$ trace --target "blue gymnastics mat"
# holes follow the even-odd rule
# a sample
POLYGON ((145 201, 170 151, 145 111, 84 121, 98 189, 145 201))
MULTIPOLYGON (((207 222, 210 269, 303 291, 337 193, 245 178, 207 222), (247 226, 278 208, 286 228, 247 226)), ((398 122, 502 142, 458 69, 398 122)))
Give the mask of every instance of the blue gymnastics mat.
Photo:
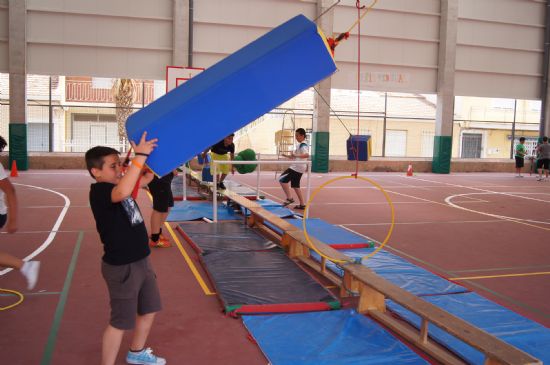
MULTIPOLYGON (((543 326, 487 299, 475 293, 464 293, 462 294, 424 297, 423 299, 437 306, 487 332, 548 364, 550 363, 550 329, 543 326)), ((432 338, 455 353, 469 363, 482 365, 484 361, 484 355, 475 349, 436 327, 430 326, 430 334, 432 338)), ((390 300, 387 300, 387 307, 418 328, 420 323, 418 316, 390 300)))
MULTIPOLYGON (((186 221, 199 220, 203 218, 213 219, 213 211, 212 202, 200 201, 177 201, 167 217, 167 221, 172 222, 186 221)), ((244 218, 240 215, 236 214, 224 204, 218 204, 218 220, 237 220, 244 218)))
MULTIPOLYGON (((384 250, 381 250, 371 257, 362 261, 362 264, 372 270, 378 275, 398 286, 418 296, 449 294, 468 292, 468 289, 447 280, 431 272, 413 264, 401 257, 384 250)), ((375 248, 361 248, 357 249, 338 250, 342 253, 352 258, 360 258, 373 252, 375 248)), ((327 267, 339 276, 343 276, 343 270, 333 262, 327 261, 327 267)), ((320 257, 316 252, 311 251, 313 259, 320 261, 320 257)))
POLYGON ((250 316, 243 316, 244 324, 267 358, 271 365, 367 365, 371 364, 382 365, 395 364, 404 365, 428 363, 404 344, 369 318, 360 314, 353 310, 339 310, 327 312, 312 312, 308 313, 250 316))
POLYGON ((159 138, 159 144, 147 160, 147 164, 157 175, 162 176, 183 163, 193 158, 198 152, 202 151, 293 97, 334 73, 337 69, 326 39, 316 24, 302 15, 297 15, 204 71, 186 82, 184 87, 178 87, 130 116, 126 124, 128 139, 138 143, 143 132, 147 130, 149 138, 159 138), (198 126, 209 133, 198 133, 198 126))
MULTIPOLYGON (((349 231, 345 229, 326 222, 319 218, 308 218, 306 221, 306 227, 309 235, 329 245, 340 245, 369 244, 373 241, 349 231)), ((303 230, 302 219, 289 219, 286 221, 303 230)), ((267 222, 264 222, 267 226, 280 234, 281 233, 279 229, 271 225, 267 222)))

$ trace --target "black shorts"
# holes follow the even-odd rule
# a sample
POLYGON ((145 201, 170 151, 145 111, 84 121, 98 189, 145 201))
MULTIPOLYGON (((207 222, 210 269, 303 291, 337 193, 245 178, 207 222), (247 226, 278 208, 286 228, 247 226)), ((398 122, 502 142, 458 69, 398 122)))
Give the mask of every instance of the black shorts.
POLYGON ((173 173, 169 173, 169 174, 159 178, 155 176, 152 181, 148 185, 148 187, 153 199, 153 209, 158 212, 164 213, 168 212, 169 208, 174 206, 174 200, 171 188, 171 183, 174 176, 173 173))
POLYGON ((516 168, 520 168, 524 167, 524 159, 523 157, 515 156, 515 158, 516 168))
POLYGON ((537 163, 537 168, 541 168, 542 167, 547 170, 549 170, 550 166, 550 159, 539 159, 537 163))
POLYGON ((293 188, 300 188, 300 181, 303 174, 289 168, 282 173, 280 177, 279 182, 283 183, 287 183, 290 181, 292 189, 293 188))
POLYGON ((4 226, 7 220, 7 214, 0 214, 0 229, 4 226))
POLYGON ((160 311, 162 307, 156 276, 151 266, 148 257, 143 259, 126 265, 111 265, 102 261, 101 271, 109 292, 111 311, 110 324, 115 328, 123 330, 128 330, 133 329, 135 325, 136 315, 143 315, 160 311))

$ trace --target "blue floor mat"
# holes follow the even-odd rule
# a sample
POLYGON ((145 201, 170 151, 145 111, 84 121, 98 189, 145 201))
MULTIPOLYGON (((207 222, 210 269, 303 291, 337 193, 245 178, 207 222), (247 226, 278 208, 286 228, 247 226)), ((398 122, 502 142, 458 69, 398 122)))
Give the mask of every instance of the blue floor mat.
MULTIPOLYGON (((550 363, 550 329, 543 326, 487 299, 475 293, 464 293, 462 294, 425 297, 423 299, 476 326, 542 361, 546 364, 550 363)), ((482 365, 484 361, 484 355, 475 349, 436 327, 431 325, 429 332, 432 338, 458 355, 471 364, 482 365)), ((418 328, 420 323, 418 316, 390 300, 387 300, 387 307, 418 328)))
POLYGON ((338 311, 252 316, 243 316, 243 321, 246 327, 272 365, 349 365, 428 364, 427 362, 392 335, 370 319, 352 310, 336 310, 338 311))
MULTIPOLYGON (((450 294, 467 292, 467 289, 413 264, 401 257, 384 250, 381 250, 371 257, 362 261, 363 265, 371 269, 378 275, 413 294, 420 296, 431 295, 450 294)), ((361 248, 357 249, 338 250, 342 253, 352 258, 360 258, 373 252, 373 248, 361 248)), ((339 276, 343 276, 343 270, 338 266, 332 262, 327 261, 327 268, 334 272, 339 276)), ((320 261, 320 257, 316 252, 312 251, 312 256, 315 260, 320 261)))
MULTIPOLYGON (((212 202, 192 201, 181 201, 175 203, 168 216, 166 221, 173 222, 198 220, 204 218, 213 219, 213 209, 212 202)), ((218 208, 217 212, 218 216, 218 220, 239 220, 244 218, 239 214, 235 214, 232 209, 228 209, 226 205, 222 204, 218 204, 218 208)))
MULTIPOLYGON (((309 236, 313 237, 328 245, 349 244, 367 244, 371 242, 371 240, 356 234, 345 229, 326 222, 318 218, 308 218, 306 221, 306 228, 309 236)), ((300 229, 303 229, 303 219, 288 219, 287 221, 300 229)), ((282 233, 279 229, 265 222, 267 226, 280 234, 282 233)))

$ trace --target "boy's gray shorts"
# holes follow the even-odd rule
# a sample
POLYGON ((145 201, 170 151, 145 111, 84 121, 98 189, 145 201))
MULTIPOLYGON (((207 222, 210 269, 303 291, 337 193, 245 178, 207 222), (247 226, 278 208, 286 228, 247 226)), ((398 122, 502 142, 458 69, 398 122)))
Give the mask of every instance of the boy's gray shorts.
POLYGON ((102 265, 101 270, 109 291, 111 312, 110 324, 117 329, 126 330, 133 329, 135 325, 136 314, 143 315, 160 311, 162 309, 159 291, 156 280, 156 276, 147 257, 143 259, 126 265, 111 265, 102 261, 102 265))

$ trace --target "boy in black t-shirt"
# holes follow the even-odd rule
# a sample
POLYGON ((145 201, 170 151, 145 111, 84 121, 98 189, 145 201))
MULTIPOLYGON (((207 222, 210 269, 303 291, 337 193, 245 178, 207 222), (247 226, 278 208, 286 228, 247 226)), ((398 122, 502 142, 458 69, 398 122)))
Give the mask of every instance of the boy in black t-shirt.
MULTIPOLYGON (((136 203, 131 196, 132 191, 140 176, 146 159, 156 146, 157 139, 147 140, 145 131, 138 145, 131 143, 136 155, 123 177, 118 152, 110 147, 97 146, 87 151, 85 156, 88 171, 96 181, 91 187, 89 196, 90 204, 96 223, 96 227, 104 247, 104 254, 102 260, 102 274, 109 291, 111 310, 110 322, 103 335, 102 346, 102 365, 111 365, 115 363, 124 332, 135 327, 134 334, 126 360, 130 364, 153 364, 162 365, 166 363, 165 359, 153 355, 152 350, 144 347, 156 313, 162 309, 155 274, 148 260, 150 252, 147 233, 143 218, 136 203)), ((150 172, 141 179, 142 184, 146 184, 153 178, 150 172)))

